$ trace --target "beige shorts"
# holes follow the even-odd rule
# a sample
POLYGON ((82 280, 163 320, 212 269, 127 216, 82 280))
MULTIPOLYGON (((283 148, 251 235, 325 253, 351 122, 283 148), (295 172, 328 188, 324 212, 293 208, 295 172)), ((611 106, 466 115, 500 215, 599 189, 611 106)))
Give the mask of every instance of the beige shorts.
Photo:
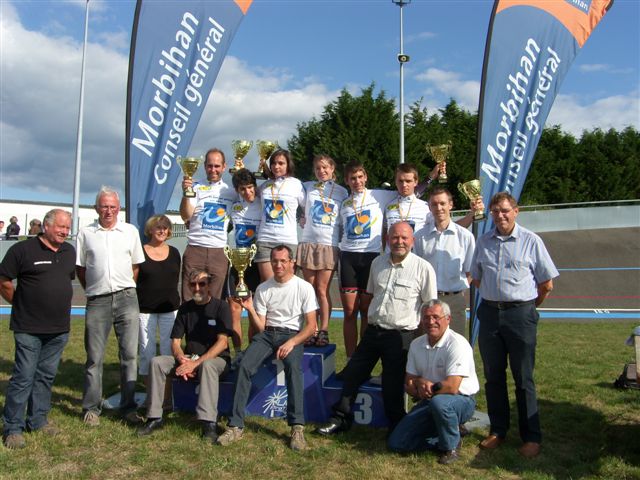
POLYGON ((336 270, 339 257, 339 251, 338 247, 309 243, 301 243, 298 248, 297 255, 297 266, 311 270, 336 270))

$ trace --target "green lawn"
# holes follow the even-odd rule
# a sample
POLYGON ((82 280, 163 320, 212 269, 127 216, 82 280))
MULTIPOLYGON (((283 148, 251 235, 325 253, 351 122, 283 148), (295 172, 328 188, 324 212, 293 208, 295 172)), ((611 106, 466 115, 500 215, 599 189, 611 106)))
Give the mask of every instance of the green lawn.
MULTIPOLYGON (((625 362, 631 359, 632 349, 623 344, 635 323, 544 323, 540 325, 536 373, 544 437, 543 452, 539 458, 529 461, 523 459, 515 452, 520 443, 515 430, 501 448, 492 452, 479 451, 477 445, 484 432, 475 432, 465 439, 461 462, 442 467, 431 454, 401 456, 386 452, 384 441, 385 431, 357 426, 346 434, 328 439, 311 434, 312 424, 306 436, 311 448, 308 452, 296 453, 289 450, 287 442, 289 431, 284 421, 249 417, 244 440, 227 448, 206 444, 199 437, 199 427, 189 414, 171 414, 165 428, 150 437, 138 439, 133 429, 113 417, 103 416, 101 426, 91 430, 82 425, 80 403, 83 381, 83 322, 75 319, 70 342, 66 349, 54 389, 52 419, 64 432, 58 437, 48 438, 39 433, 26 435, 28 448, 18 451, 9 451, 0 446, 0 478, 24 479, 59 478, 71 479, 142 478, 218 479, 235 478, 373 479, 432 478, 574 478, 640 479, 640 391, 617 391, 611 386, 625 362)), ((0 321, 0 403, 4 403, 4 396, 13 361, 13 340, 6 315, 0 321)), ((115 393, 119 381, 115 341, 112 334, 106 361, 104 381, 106 394, 115 393)), ((340 322, 331 322, 331 338, 338 343, 338 369, 344 364, 340 322)), ((480 411, 486 409, 482 390, 477 400, 480 411)), ((476 354, 478 372, 482 384, 481 362, 476 354)))

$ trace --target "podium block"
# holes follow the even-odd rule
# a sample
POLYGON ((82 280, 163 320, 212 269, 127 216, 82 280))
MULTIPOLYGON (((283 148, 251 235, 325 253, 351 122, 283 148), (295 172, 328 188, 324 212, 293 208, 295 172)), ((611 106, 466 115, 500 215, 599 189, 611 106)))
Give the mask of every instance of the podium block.
MULTIPOLYGON (((304 384, 304 404, 305 420, 311 422, 323 422, 328 420, 331 414, 331 406, 339 400, 343 383, 335 378, 335 343, 322 347, 305 347, 302 368, 304 384)), ((263 363, 259 370, 252 378, 252 386, 245 414, 272 418, 286 416, 287 398, 284 369, 282 362, 271 358, 263 363)), ((354 406, 354 418, 356 423, 378 427, 387 426, 387 421, 384 412, 380 387, 366 383, 361 387, 354 406)), ((191 412, 195 411, 199 384, 195 381, 185 381, 181 379, 173 379, 173 398, 175 410, 191 412)), ((230 415, 233 402, 233 393, 236 376, 235 371, 231 371, 220 380, 218 408, 220 415, 230 415)))

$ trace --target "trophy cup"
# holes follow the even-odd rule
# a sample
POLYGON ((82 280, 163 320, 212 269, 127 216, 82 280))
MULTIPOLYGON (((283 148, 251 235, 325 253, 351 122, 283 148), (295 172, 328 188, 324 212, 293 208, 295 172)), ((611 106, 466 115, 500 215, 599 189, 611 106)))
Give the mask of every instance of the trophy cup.
POLYGON ((268 167, 266 161, 279 146, 276 142, 267 141, 263 140, 258 140, 256 143, 259 155, 259 163, 258 170, 254 174, 256 178, 261 179, 265 179, 269 177, 268 171, 268 167))
POLYGON ((243 161, 243 159, 251 149, 253 145, 253 141, 243 140, 233 140, 232 143, 232 147, 234 151, 234 157, 235 159, 234 166, 228 171, 232 174, 241 169, 245 168, 243 161))
POLYGON ((250 265, 256 253, 257 249, 256 245, 252 243, 251 247, 231 248, 228 246, 223 247, 225 255, 238 273, 238 283, 236 286, 236 296, 242 298, 249 297, 249 290, 244 281, 244 272, 250 265))
POLYGON ((446 144, 436 145, 427 144, 426 148, 434 159, 440 166, 439 170, 438 181, 441 185, 447 182, 448 178, 445 172, 442 171, 442 163, 445 162, 450 153, 452 146, 451 142, 446 144))
MULTIPOLYGON (((186 157, 178 156, 177 160, 185 176, 191 179, 204 159, 204 156, 194 157, 186 157)), ((183 190, 183 196, 189 198, 193 198, 197 195, 192 187, 189 187, 183 190)))
MULTIPOLYGON (((476 179, 463 183, 458 183, 458 189, 463 196, 472 202, 481 196, 481 185, 480 180, 476 179)), ((484 210, 477 210, 474 214, 474 221, 481 221, 486 219, 486 215, 484 214, 484 210)))

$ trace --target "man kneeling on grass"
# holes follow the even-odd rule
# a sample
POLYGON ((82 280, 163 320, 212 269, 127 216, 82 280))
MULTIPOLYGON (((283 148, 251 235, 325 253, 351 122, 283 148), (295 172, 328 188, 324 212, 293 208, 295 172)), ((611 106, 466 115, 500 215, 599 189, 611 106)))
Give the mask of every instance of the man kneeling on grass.
POLYGON ((200 383, 196 411, 197 417, 202 423, 202 436, 214 444, 217 438, 217 411, 219 388, 219 377, 228 370, 230 359, 228 344, 232 331, 232 325, 230 311, 227 303, 209 295, 210 276, 202 270, 195 270, 188 276, 192 299, 180 305, 171 335, 172 356, 157 356, 151 359, 148 396, 147 424, 138 429, 138 436, 146 436, 165 425, 162 418, 165 387, 168 376, 180 377, 186 380, 197 377, 200 383), (182 350, 181 339, 186 336, 186 348, 182 350))
POLYGON ((391 450, 404 453, 416 451, 435 450, 439 452, 439 464, 449 464, 459 459, 458 455, 461 442, 459 427, 470 419, 475 409, 474 395, 480 390, 476 374, 472 348, 464 337, 449 328, 451 316, 449 305, 439 300, 432 300, 421 307, 421 322, 426 334, 414 340, 410 345, 406 370, 405 391, 420 402, 404 417, 389 436, 388 446, 391 450))
POLYGON ((307 446, 303 433, 305 420, 303 407, 304 385, 302 370, 303 344, 317 329, 316 312, 318 305, 312 285, 296 276, 294 272, 295 265, 290 248, 285 245, 278 245, 272 249, 270 261, 274 276, 257 287, 255 294, 255 308, 251 297, 244 298, 242 306, 247 309, 250 321, 257 332, 246 350, 238 369, 238 374, 234 390, 233 407, 227 430, 218 438, 217 443, 226 446, 242 438, 244 425, 244 416, 251 389, 251 378, 258 370, 264 361, 275 353, 275 357, 283 362, 288 396, 287 403, 287 421, 291 428, 290 447, 294 450, 305 450, 307 446))

